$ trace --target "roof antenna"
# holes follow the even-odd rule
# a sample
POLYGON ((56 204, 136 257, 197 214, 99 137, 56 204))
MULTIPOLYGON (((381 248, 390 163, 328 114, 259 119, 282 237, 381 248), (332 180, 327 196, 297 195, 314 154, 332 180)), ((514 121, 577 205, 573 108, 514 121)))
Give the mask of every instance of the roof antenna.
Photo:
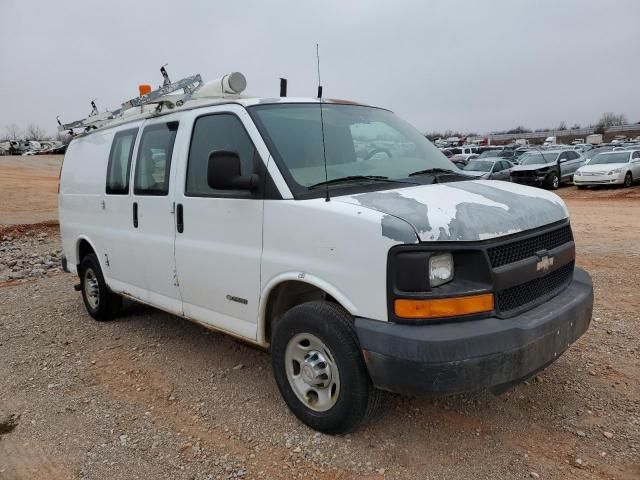
POLYGON ((327 165, 326 151, 325 142, 325 137, 323 117, 322 96, 322 89, 320 71, 320 67, 319 46, 317 42, 316 46, 317 66, 318 84, 317 97, 319 101, 321 123, 322 141, 322 147, 324 163, 325 177, 325 189, 326 193, 325 200, 326 202, 330 201, 328 178, 327 165))

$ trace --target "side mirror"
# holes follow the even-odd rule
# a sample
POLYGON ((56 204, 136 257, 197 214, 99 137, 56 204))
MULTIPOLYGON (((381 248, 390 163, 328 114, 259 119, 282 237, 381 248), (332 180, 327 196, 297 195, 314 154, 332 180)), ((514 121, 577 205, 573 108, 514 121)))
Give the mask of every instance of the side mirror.
POLYGON ((238 153, 233 151, 218 150, 213 151, 209 154, 207 170, 207 181, 210 188, 218 190, 254 190, 259 184, 259 176, 255 174, 241 176, 240 159, 238 153))

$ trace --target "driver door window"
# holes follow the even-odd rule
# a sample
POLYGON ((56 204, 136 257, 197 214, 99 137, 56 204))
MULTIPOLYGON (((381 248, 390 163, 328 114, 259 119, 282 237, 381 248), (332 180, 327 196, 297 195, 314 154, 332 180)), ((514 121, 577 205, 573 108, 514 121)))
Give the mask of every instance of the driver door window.
POLYGON ((248 175, 255 172, 255 162, 259 159, 255 148, 250 138, 239 119, 233 114, 226 113, 203 116, 197 119, 194 126, 187 167, 187 175, 185 191, 186 196, 209 196, 220 195, 236 197, 246 197, 250 196, 249 192, 236 190, 216 190, 209 187, 207 180, 208 157, 211 152, 221 150, 232 151, 239 154, 241 166, 241 175, 248 175))

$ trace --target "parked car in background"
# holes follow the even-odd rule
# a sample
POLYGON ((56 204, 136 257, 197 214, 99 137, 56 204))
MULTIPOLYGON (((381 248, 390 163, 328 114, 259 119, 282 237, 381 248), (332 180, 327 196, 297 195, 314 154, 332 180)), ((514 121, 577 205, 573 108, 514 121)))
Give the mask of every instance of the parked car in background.
POLYGON ((514 150, 514 154, 512 158, 510 158, 510 161, 515 164, 518 164, 525 154, 526 154, 534 150, 534 148, 532 147, 521 147, 514 150))
POLYGON ((515 150, 505 149, 496 149, 492 150, 487 150, 481 153, 478 158, 509 158, 507 159, 513 158, 515 154, 515 150))
POLYGON ((475 154, 457 154, 450 157, 448 159, 458 166, 460 168, 462 168, 467 165, 470 160, 473 159, 478 158, 478 155, 474 153, 475 154))
POLYGON ((633 150, 631 151, 617 151, 601 153, 593 157, 589 163, 579 168, 574 175, 574 183, 579 189, 583 189, 588 186, 603 185, 623 185, 628 188, 635 182, 640 180, 640 150, 633 150))
POLYGON ((453 147, 449 148, 453 155, 467 155, 476 154, 478 149, 476 146, 471 146, 466 145, 458 147, 453 147))
POLYGON ((613 151, 614 146, 605 145, 603 146, 597 146, 587 151, 582 154, 585 159, 585 163, 590 163, 591 158, 600 153, 609 152, 609 151, 613 151))
POLYGON ((512 168, 511 173, 511 180, 512 182, 542 187, 550 189, 556 189, 563 183, 570 182, 573 178, 575 171, 584 164, 584 158, 577 152, 573 150, 549 150, 545 151, 535 151, 529 153, 521 159, 520 163, 512 168))
POLYGON ((510 172, 514 165, 507 160, 496 158, 483 159, 477 158, 475 159, 470 159, 466 166, 463 169, 464 173, 473 176, 483 179, 498 180, 503 180, 510 181, 510 172))
POLYGON ((585 143, 579 143, 573 145, 574 150, 581 152, 585 152, 594 148, 593 145, 592 145, 585 143))

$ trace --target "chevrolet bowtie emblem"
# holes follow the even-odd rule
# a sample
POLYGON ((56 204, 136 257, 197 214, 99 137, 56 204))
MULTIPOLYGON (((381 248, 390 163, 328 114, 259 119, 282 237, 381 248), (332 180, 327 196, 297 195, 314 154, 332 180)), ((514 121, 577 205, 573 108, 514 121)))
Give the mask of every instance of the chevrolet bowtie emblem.
POLYGON ((545 255, 540 258, 536 265, 536 268, 537 272, 548 272, 551 266, 553 266, 554 262, 554 257, 553 257, 545 255))

